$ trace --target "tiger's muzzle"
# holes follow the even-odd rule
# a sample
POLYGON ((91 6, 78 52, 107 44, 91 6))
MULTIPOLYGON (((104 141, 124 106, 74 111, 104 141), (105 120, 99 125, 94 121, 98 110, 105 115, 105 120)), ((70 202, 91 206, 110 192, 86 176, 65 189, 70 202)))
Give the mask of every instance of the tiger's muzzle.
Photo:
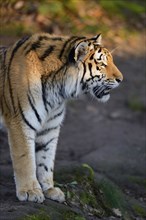
POLYGON ((93 89, 93 93, 98 100, 104 102, 108 101, 110 97, 110 91, 115 88, 119 86, 119 85, 122 80, 118 79, 119 80, 115 80, 115 82, 110 82, 104 85, 100 85, 99 87, 99 85, 94 87, 93 89))

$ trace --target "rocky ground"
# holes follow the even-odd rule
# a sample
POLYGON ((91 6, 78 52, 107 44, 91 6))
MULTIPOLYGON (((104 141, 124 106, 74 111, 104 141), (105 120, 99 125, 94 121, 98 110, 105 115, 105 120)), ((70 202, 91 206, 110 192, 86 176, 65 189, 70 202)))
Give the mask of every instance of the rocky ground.
MULTIPOLYGON (((1 212, 0 219, 5 220, 14 220, 21 219, 28 215, 35 214, 39 216, 31 216, 26 219, 36 219, 67 220, 81 220, 88 219, 92 220, 101 219, 134 219, 141 220, 146 218, 144 207, 146 203, 146 175, 145 171, 146 165, 146 118, 145 114, 146 108, 145 85, 146 85, 145 72, 145 56, 123 55, 115 57, 115 61, 124 76, 124 80, 120 87, 113 91, 109 102, 105 104, 100 103, 90 97, 82 97, 78 100, 69 101, 65 121, 62 128, 59 142, 56 160, 56 181, 62 184, 68 183, 68 185, 61 185, 66 192, 68 200, 68 204, 59 204, 55 202, 47 200, 44 204, 22 203, 17 200, 15 196, 15 190, 11 160, 10 159, 6 131, 2 128, 0 132, 0 192, 1 212), (109 191, 117 187, 120 192, 124 194, 126 201, 127 197, 131 208, 130 213, 125 215, 119 205, 116 207, 110 203, 109 207, 100 203, 100 208, 102 207, 104 214, 93 212, 93 208, 97 210, 99 200, 102 193, 106 195, 106 192, 99 183, 104 178, 107 182, 109 191), (85 184, 85 188, 82 188, 82 181, 78 179, 73 168, 77 166, 81 167, 82 164, 87 164, 93 168, 85 167, 89 172, 86 176, 82 170, 81 175, 86 183, 89 179, 90 186, 85 184), (89 193, 91 196, 91 201, 96 200, 96 204, 90 204, 90 212, 89 209, 89 200, 82 203, 81 196, 78 200, 73 198, 73 190, 75 195, 82 189, 84 191, 91 189, 89 193), (64 171, 64 167, 67 167, 72 175, 70 179, 68 171, 64 171), (121 213, 112 213, 113 208, 115 208, 121 213), (89 178, 94 172, 94 181, 89 178), (63 179, 58 177, 63 175, 63 179), (97 184, 95 188, 95 180, 97 184)), ((117 196, 114 203, 119 201, 117 196)), ((110 199, 112 201, 112 194, 110 199)))

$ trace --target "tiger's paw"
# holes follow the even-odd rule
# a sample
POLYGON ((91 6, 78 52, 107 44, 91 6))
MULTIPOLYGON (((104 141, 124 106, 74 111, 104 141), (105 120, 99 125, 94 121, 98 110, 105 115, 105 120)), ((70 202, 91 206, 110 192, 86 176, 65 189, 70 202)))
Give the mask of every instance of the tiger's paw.
POLYGON ((28 190, 24 190, 17 192, 17 196, 20 201, 29 201, 39 203, 43 203, 43 202, 45 199, 44 194, 43 196, 42 190, 37 188, 38 189, 28 190))
POLYGON ((45 191, 44 192, 45 197, 59 202, 62 203, 65 201, 65 196, 63 192, 62 192, 60 188, 56 187, 52 187, 54 188, 51 188, 45 191))

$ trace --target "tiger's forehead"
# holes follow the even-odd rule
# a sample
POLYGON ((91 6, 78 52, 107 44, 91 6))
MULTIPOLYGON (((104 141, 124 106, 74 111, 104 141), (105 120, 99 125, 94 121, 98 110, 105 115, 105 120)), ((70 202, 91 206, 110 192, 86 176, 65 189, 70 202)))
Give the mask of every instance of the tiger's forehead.
POLYGON ((91 50, 90 57, 92 57, 94 59, 98 60, 100 62, 104 62, 102 63, 107 64, 107 60, 112 59, 112 55, 110 53, 105 47, 94 45, 92 44, 91 48, 90 52, 91 50))
POLYGON ((95 47, 93 51, 94 57, 94 59, 99 59, 105 61, 109 60, 107 59, 112 59, 112 57, 111 53, 108 51, 109 50, 104 47, 98 46, 99 47, 95 47))

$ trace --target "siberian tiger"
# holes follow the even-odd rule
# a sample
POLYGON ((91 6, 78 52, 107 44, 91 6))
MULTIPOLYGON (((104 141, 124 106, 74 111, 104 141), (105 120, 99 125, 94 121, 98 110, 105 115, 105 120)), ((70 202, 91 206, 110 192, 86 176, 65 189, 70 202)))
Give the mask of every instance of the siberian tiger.
POLYGON ((20 201, 31 201, 41 203, 47 198, 61 202, 65 201, 64 193, 58 188, 54 187, 53 178, 54 161, 55 157, 57 143, 61 124, 63 120, 65 112, 65 103, 67 99, 78 97, 80 94, 89 93, 99 101, 104 102, 108 100, 110 96, 110 90, 117 87, 124 77, 115 65, 111 54, 106 48, 101 45, 101 36, 100 34, 92 38, 74 36, 70 37, 54 36, 44 33, 41 34, 35 34, 30 37, 24 38, 16 42, 13 46, 6 48, 1 48, 0 85, 0 110, 6 126, 8 130, 8 134, 10 149, 14 172, 16 187, 16 195, 20 201))

